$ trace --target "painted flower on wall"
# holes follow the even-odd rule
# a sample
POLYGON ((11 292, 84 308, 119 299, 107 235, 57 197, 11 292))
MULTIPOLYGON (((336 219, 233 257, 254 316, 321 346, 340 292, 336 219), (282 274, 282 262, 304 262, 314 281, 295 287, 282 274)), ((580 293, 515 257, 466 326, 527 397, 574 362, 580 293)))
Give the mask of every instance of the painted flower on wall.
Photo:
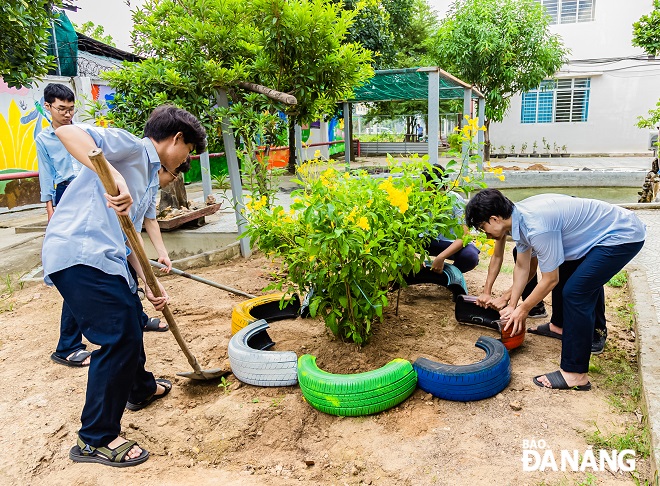
POLYGON ((41 113, 35 104, 35 110, 22 117, 21 110, 14 100, 11 100, 7 113, 0 113, 0 170, 13 169, 21 169, 27 171, 38 171, 35 135, 50 124, 41 109, 41 113))

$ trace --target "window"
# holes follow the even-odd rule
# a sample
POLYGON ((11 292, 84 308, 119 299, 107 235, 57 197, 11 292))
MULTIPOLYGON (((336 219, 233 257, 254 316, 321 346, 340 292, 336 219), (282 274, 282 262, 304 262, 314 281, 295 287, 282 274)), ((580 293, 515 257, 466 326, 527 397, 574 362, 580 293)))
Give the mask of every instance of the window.
POLYGON ((545 7, 547 13, 551 18, 551 24, 561 24, 581 22, 589 22, 594 20, 595 0, 536 0, 545 7))
POLYGON ((590 78, 572 78, 574 79, 547 80, 542 82, 538 88, 522 94, 521 123, 582 122, 587 122, 590 85, 590 78))

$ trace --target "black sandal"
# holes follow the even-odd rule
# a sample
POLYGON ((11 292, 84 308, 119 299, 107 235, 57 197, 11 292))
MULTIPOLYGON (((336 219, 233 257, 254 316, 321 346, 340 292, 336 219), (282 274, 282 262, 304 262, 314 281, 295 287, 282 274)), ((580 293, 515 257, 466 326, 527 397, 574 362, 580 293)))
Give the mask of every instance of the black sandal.
POLYGON ((133 411, 137 411, 142 409, 148 406, 154 401, 165 397, 169 393, 172 388, 172 383, 168 380, 160 378, 155 380, 157 384, 159 384, 164 387, 165 390, 163 394, 157 395, 155 393, 148 398, 138 403, 126 402, 126 409, 133 411))
POLYGON ((135 458, 126 458, 128 454, 137 443, 136 441, 130 440, 113 449, 106 447, 100 447, 96 448, 84 443, 79 437, 76 444, 69 452, 69 458, 75 462, 88 463, 97 463, 113 467, 131 467, 145 462, 149 456, 149 452, 143 448, 141 454, 135 458))

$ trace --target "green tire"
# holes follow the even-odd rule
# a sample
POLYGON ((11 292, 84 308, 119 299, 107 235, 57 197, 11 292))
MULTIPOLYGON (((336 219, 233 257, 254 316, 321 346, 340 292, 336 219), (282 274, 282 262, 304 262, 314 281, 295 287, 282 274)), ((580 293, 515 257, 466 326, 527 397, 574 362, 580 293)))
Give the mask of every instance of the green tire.
POLYGON ((319 369, 316 364, 316 357, 309 355, 303 355, 298 360, 298 378, 299 384, 306 401, 316 409, 325 413, 342 416, 359 416, 378 413, 398 405, 414 392, 417 382, 417 375, 410 362, 402 359, 395 359, 381 368, 368 372, 356 374, 332 374, 319 369))

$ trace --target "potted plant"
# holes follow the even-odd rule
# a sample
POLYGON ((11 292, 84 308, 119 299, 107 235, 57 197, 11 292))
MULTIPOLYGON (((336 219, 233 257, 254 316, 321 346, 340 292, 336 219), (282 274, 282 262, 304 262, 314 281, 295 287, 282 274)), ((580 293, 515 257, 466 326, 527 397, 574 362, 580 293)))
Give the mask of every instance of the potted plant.
POLYGON ((537 150, 538 146, 537 141, 534 141, 533 144, 532 148, 533 148, 532 156, 534 156, 538 155, 537 150))
POLYGON ((567 151, 567 146, 565 145, 564 144, 561 148, 562 153, 561 154, 562 157, 569 157, 570 155, 567 151))
POLYGON ((528 145, 526 142, 523 142, 521 146, 521 151, 519 155, 519 157, 527 157, 528 155, 526 152, 528 145))
POLYGON ((506 158, 507 156, 506 151, 506 147, 503 145, 502 144, 499 148, 499 158, 506 158))
POLYGON ((539 155, 542 157, 550 157, 550 146, 544 136, 542 139, 543 148, 544 152, 543 152, 539 155))
POLYGON ((515 150, 515 144, 511 144, 510 148, 509 157, 517 157, 518 155, 515 150))
POLYGON ((560 157, 560 146, 555 142, 553 142, 553 153, 550 155, 553 157, 560 157))

